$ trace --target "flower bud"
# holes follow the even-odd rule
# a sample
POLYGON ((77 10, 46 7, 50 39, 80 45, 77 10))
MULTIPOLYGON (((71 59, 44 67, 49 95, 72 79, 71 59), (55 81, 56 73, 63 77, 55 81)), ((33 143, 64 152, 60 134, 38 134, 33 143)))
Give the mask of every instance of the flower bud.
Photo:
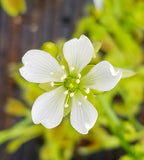
POLYGON ((0 1, 1 3, 2 8, 6 11, 5 12, 11 16, 17 16, 17 15, 25 13, 26 9, 26 5, 25 0, 2 0, 0 1))
POLYGON ((41 48, 42 50, 47 52, 53 56, 53 57, 57 57, 58 53, 58 48, 57 47, 54 43, 50 42, 45 42, 42 46, 41 48))

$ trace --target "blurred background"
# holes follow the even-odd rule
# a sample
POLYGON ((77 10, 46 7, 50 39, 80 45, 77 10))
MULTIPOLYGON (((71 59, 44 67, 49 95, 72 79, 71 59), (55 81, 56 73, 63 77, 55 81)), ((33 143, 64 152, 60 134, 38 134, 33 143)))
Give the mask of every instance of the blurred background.
POLYGON ((0 0, 0 160, 89 160, 144 160, 144 67, 144 0, 138 0, 71 0, 0 0), (31 49, 40 49, 44 43, 50 41, 56 43, 58 47, 58 51, 61 53, 64 42, 73 37, 78 37, 82 34, 87 35, 94 44, 96 55, 91 63, 95 64, 103 60, 107 60, 117 67, 123 69, 124 74, 123 78, 116 88, 104 95, 108 106, 110 107, 113 116, 111 117, 101 102, 96 101, 95 106, 98 111, 99 115, 98 121, 88 135, 81 135, 72 128, 69 121, 69 115, 65 117, 62 123, 54 129, 49 130, 40 125, 33 125, 31 118, 30 113, 33 102, 44 91, 35 84, 31 84, 22 79, 17 70, 21 65, 21 59, 25 52, 31 49), (115 123, 113 117, 119 120, 119 127, 115 123))

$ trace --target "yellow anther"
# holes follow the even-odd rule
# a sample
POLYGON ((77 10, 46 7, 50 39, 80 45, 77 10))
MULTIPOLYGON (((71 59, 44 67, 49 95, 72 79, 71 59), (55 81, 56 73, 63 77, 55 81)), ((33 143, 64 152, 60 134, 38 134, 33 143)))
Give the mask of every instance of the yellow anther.
POLYGON ((68 90, 67 89, 64 93, 66 96, 68 94, 68 90))
POLYGON ((81 74, 79 72, 78 76, 80 80, 81 77, 81 74))
POLYGON ((66 103, 64 106, 66 108, 70 106, 66 103))
POLYGON ((62 64, 61 67, 64 71, 65 67, 64 64, 63 66, 62 64))
POLYGON ((72 72, 75 68, 76 67, 70 67, 70 69, 72 72))
POLYGON ((54 82, 51 82, 51 86, 53 87, 54 86, 54 82))
POLYGON ((87 99, 87 96, 84 96, 84 99, 87 99))
POLYGON ((88 94, 90 93, 90 89, 88 88, 84 91, 88 94))
POLYGON ((67 79, 67 75, 66 74, 61 77, 61 81, 63 81, 66 77, 67 79))
POLYGON ((81 106, 83 104, 80 102, 78 102, 78 106, 81 106))
POLYGON ((77 79, 76 82, 78 85, 80 83, 80 79, 77 79))
POLYGON ((70 97, 73 97, 74 95, 74 93, 70 93, 70 97))

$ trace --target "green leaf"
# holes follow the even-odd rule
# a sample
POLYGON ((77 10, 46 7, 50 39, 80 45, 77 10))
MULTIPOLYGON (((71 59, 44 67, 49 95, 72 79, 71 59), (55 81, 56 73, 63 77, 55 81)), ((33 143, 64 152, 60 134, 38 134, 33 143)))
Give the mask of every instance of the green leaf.
POLYGON ((81 75, 82 77, 86 75, 95 65, 90 65, 92 64, 88 65, 82 70, 81 75))
POLYGON ((121 69, 120 67, 120 69, 122 72, 122 78, 128 78, 133 76, 137 73, 135 71, 128 69, 121 69))
POLYGON ((102 42, 94 42, 93 45, 96 53, 99 51, 102 45, 102 42))
POLYGON ((19 122, 9 129, 0 131, 0 144, 1 144, 9 140, 16 138, 20 136, 25 132, 29 133, 25 130, 26 127, 32 123, 32 122, 31 118, 25 118, 25 119, 19 122))
POLYGON ((23 129, 25 130, 18 136, 14 138, 17 138, 8 143, 7 148, 6 148, 9 153, 13 153, 14 152, 24 143, 39 136, 43 133, 43 130, 41 126, 36 126, 32 125, 34 126, 29 126, 23 129))
POLYGON ((27 107, 23 105, 20 101, 16 100, 17 99, 10 98, 7 102, 5 110, 7 113, 15 116, 29 116, 30 114, 30 110, 27 109, 27 107))
POLYGON ((103 43, 99 42, 95 41, 97 42, 93 42, 94 50, 94 54, 90 62, 90 64, 96 64, 97 62, 97 53, 100 49, 102 45, 102 44, 103 43))

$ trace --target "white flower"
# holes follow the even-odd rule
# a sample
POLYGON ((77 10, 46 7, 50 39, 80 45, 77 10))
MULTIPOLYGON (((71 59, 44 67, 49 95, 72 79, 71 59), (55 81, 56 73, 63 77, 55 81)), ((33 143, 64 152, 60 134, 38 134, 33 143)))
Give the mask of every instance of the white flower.
POLYGON ((121 71, 116 72, 111 64, 107 61, 103 61, 93 67, 88 74, 82 77, 81 72, 84 68, 90 61, 92 58, 94 53, 94 49, 90 41, 86 36, 82 35, 79 39, 74 39, 70 40, 64 44, 63 50, 64 56, 68 64, 69 68, 69 73, 66 73, 64 69, 66 67, 60 65, 55 58, 50 55, 50 54, 40 50, 30 50, 23 56, 22 61, 24 65, 20 70, 21 75, 28 81, 36 83, 40 83, 51 82, 51 86, 55 88, 54 89, 39 96, 34 103, 32 109, 32 118, 34 123, 37 124, 41 123, 43 125, 47 128, 51 128, 55 127, 60 124, 62 120, 64 112, 64 107, 69 107, 68 98, 72 98, 72 106, 70 116, 71 125, 80 133, 85 134, 93 127, 96 121, 98 115, 96 110, 92 104, 87 100, 87 96, 92 88, 99 91, 106 91, 110 90, 117 84, 121 77, 121 71))

